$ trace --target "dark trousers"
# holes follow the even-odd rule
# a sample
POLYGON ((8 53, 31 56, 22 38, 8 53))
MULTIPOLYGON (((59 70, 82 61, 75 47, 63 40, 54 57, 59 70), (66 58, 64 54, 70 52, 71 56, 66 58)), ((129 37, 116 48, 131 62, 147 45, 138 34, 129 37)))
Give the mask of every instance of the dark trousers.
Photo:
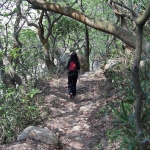
POLYGON ((68 90, 69 96, 71 92, 73 95, 74 96, 76 96, 76 85, 78 77, 76 74, 76 76, 68 75, 68 90))

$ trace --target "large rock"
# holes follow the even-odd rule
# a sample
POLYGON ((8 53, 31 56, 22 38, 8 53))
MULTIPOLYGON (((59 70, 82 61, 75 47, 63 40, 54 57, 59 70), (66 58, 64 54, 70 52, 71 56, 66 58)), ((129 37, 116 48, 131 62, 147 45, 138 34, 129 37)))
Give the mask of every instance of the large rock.
POLYGON ((65 70, 67 67, 68 61, 70 57, 70 53, 63 53, 60 57, 60 66, 64 66, 65 70))
POLYGON ((78 53, 77 53, 80 63, 80 69, 81 73, 83 73, 90 70, 88 70, 88 65, 85 57, 82 55, 78 53))
POLYGON ((17 141, 19 142, 28 138, 43 142, 43 143, 48 144, 57 145, 58 143, 58 136, 51 131, 52 130, 40 128, 38 127, 30 126, 28 127, 18 136, 17 141))
POLYGON ((94 60, 93 61, 93 70, 100 70, 100 63, 101 65, 100 60, 96 59, 94 60))
POLYGON ((109 71, 107 70, 111 69, 118 64, 124 61, 122 58, 115 58, 108 60, 104 68, 104 71, 109 71))

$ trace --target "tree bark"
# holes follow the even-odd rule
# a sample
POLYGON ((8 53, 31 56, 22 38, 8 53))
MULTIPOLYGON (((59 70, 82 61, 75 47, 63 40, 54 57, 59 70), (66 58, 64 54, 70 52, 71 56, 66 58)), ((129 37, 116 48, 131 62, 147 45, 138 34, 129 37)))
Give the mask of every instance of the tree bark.
POLYGON ((4 64, 3 61, 4 61, 1 57, 0 64, 1 71, 0 69, 1 74, 1 78, 3 82, 6 86, 7 88, 12 87, 16 87, 16 84, 20 85, 19 86, 21 85, 26 86, 26 85, 21 76, 15 72, 10 62, 9 61, 9 60, 6 60, 7 58, 5 60, 5 62, 7 61, 7 64, 4 64), (4 68, 10 68, 6 70, 8 71, 6 73, 4 69, 4 68))
MULTIPOLYGON (((50 49, 48 40, 50 32, 50 28, 48 34, 46 38, 44 36, 44 28, 42 23, 44 14, 44 12, 43 10, 39 19, 38 34, 41 41, 44 47, 45 62, 46 65, 49 71, 52 67, 56 66, 55 65, 53 61, 51 61, 50 57, 50 53, 49 49, 50 49)), ((47 13, 46 14, 47 16, 47 13)))
POLYGON ((90 50, 89 43, 89 33, 87 25, 85 25, 85 29, 86 33, 85 31, 86 38, 85 36, 86 42, 85 51, 85 55, 87 63, 87 70, 85 71, 89 71, 90 68, 89 61, 90 50))
POLYGON ((143 91, 140 83, 139 74, 139 66, 141 55, 142 37, 142 28, 144 27, 137 25, 136 30, 136 48, 134 61, 132 71, 132 78, 134 85, 135 92, 136 94, 135 111, 134 117, 135 117, 134 119, 136 131, 137 135, 139 135, 143 132, 142 131, 140 123, 141 111, 143 96, 143 91))
POLYGON ((44 45, 44 49, 45 61, 46 65, 48 69, 49 70, 54 67, 55 67, 55 65, 53 61, 51 61, 50 56, 49 48, 49 44, 47 40, 44 40, 43 45, 44 45))
POLYGON ((136 133, 137 137, 136 137, 138 141, 140 146, 140 150, 146 150, 147 148, 146 149, 147 140, 143 140, 144 136, 144 133, 140 123, 141 118, 141 114, 143 95, 143 91, 140 83, 139 74, 139 66, 141 57, 142 49, 142 39, 143 27, 148 18, 149 18, 150 14, 150 2, 146 10, 143 14, 143 15, 137 18, 136 21, 136 43, 135 56, 132 69, 132 78, 134 85, 134 87, 136 95, 135 109, 134 116, 134 120, 136 133))

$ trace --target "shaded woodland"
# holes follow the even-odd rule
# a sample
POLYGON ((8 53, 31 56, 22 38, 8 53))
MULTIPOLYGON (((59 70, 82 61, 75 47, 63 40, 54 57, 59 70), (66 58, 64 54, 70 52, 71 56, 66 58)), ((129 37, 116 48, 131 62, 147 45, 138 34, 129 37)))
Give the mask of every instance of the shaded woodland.
MULTIPOLYGON (((39 106, 44 102, 45 91, 47 84, 55 79, 67 78, 66 71, 66 64, 71 52, 77 52, 81 65, 81 74, 94 71, 101 70, 101 74, 105 76, 109 86, 99 88, 99 93, 103 92, 101 97, 114 96, 109 115, 112 115, 113 119, 111 121, 113 125, 114 131, 107 132, 107 137, 108 141, 119 143, 120 149, 143 150, 148 149, 150 142, 150 135, 149 131, 150 119, 150 81, 149 83, 150 75, 150 57, 150 41, 149 37, 150 27, 150 2, 141 0, 97 0, 93 1, 71 0, 68 2, 64 0, 57 1, 57 0, 50 1, 40 0, 22 0, 12 1, 2 0, 0 3, 0 33, 0 74, 1 72, 0 89, 0 143, 5 144, 15 142, 17 135, 26 127, 30 125, 34 125, 38 126, 41 122, 41 110, 39 106), (110 61, 110 67, 107 67, 110 61), (109 89, 102 92, 103 89, 109 89)), ((95 85, 94 78, 89 84, 95 85)), ((85 102, 87 99, 85 92, 84 94, 85 102)), ((106 109, 100 111, 105 113, 106 109)), ((88 94, 93 92, 88 90, 88 94)), ((80 94, 79 99, 82 99, 80 94)), ((94 101, 92 96, 91 101, 94 101)))

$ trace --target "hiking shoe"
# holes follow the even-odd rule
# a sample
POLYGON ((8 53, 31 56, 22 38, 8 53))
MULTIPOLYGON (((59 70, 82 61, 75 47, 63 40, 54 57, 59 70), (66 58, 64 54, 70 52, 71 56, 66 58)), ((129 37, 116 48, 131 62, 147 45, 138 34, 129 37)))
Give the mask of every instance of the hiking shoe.
POLYGON ((73 98, 73 94, 71 92, 70 94, 70 98, 73 98))

